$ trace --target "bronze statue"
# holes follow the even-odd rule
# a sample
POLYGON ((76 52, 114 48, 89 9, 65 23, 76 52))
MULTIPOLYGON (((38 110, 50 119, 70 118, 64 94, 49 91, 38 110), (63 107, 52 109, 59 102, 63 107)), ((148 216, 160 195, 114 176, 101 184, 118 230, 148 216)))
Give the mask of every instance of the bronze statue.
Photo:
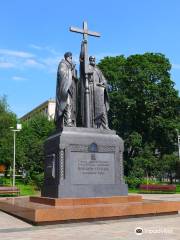
POLYGON ((82 34, 83 38, 81 43, 80 60, 80 70, 79 74, 80 80, 78 86, 78 90, 81 86, 81 91, 77 95, 77 77, 75 69, 72 63, 72 53, 66 53, 63 60, 59 64, 57 77, 56 100, 56 107, 55 120, 57 129, 53 134, 49 136, 44 145, 45 163, 45 176, 44 185, 42 191, 42 196, 52 198, 89 198, 119 196, 128 194, 128 190, 123 178, 123 155, 124 147, 123 140, 113 131, 108 128, 107 113, 109 109, 109 103, 107 89, 107 83, 105 78, 100 70, 96 65, 95 58, 88 56, 88 36, 100 37, 99 33, 90 31, 87 26, 87 22, 83 22, 83 28, 70 27, 70 31, 82 34), (81 107, 81 111, 78 112, 76 106, 77 102, 81 107))
POLYGON ((65 126, 71 127, 76 126, 77 101, 77 73, 75 67, 72 62, 72 53, 67 51, 64 55, 64 57, 59 64, 57 74, 56 96, 56 102, 55 119, 56 129, 62 129, 64 125, 65 126))
POLYGON ((70 31, 82 34, 83 36, 83 40, 81 44, 80 63, 80 71, 81 89, 81 93, 82 95, 81 100, 81 104, 82 122, 83 126, 88 128, 93 127, 90 122, 91 117, 90 116, 90 104, 89 93, 90 95, 89 88, 88 78, 89 70, 88 49, 88 36, 100 37, 100 34, 96 32, 91 32, 93 31, 88 30, 87 22, 83 22, 83 29, 80 29, 76 27, 70 27, 70 31))
POLYGON ((107 82, 105 78, 100 69, 96 66, 95 57, 91 56, 89 58, 89 78, 88 76, 89 83, 89 87, 90 95, 89 93, 90 103, 90 117, 91 127, 99 128, 108 129, 108 121, 107 114, 109 110, 109 101, 107 87, 107 82))
POLYGON ((71 26, 70 31, 78 33, 83 34, 83 40, 81 44, 80 61, 80 70, 81 92, 81 106, 82 126, 90 128, 97 128, 108 129, 108 120, 107 115, 109 108, 109 104, 107 86, 107 82, 100 69, 96 65, 95 58, 91 56, 88 60, 88 43, 87 39, 88 35, 96 37, 100 37, 100 33, 89 31, 87 26, 87 22, 83 22, 83 29, 76 28, 71 26))

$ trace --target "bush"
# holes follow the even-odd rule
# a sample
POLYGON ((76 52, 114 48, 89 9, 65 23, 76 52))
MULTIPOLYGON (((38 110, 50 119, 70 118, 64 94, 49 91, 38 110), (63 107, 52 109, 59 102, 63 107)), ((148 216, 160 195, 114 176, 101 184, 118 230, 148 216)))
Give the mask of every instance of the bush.
MULTIPOLYGON (((147 184, 147 178, 140 178, 132 176, 127 176, 129 177, 125 177, 125 180, 128 185, 128 187, 132 189, 136 189, 139 188, 140 183, 141 184, 147 184)), ((155 180, 151 178, 148 179, 148 184, 162 184, 162 182, 155 180)))
POLYGON ((142 180, 144 179, 140 178, 129 176, 130 177, 125 177, 125 180, 128 185, 128 187, 134 189, 139 187, 139 185, 144 181, 142 180))

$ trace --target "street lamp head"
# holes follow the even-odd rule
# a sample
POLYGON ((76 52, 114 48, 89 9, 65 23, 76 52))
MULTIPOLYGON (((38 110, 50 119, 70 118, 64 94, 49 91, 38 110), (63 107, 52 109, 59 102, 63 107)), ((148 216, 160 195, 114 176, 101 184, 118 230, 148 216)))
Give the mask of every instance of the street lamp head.
POLYGON ((22 130, 22 124, 16 124, 16 128, 15 128, 11 126, 10 129, 13 131, 18 131, 22 130))
POLYGON ((17 126, 17 130, 21 130, 22 128, 22 124, 17 124, 16 128, 17 126))

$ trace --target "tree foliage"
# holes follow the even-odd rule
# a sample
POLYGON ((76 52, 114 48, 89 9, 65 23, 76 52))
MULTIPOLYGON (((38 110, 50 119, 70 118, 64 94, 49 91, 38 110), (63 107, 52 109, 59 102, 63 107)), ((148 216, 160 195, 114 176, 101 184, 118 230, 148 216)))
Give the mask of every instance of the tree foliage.
POLYGON ((175 146, 176 138, 177 138, 175 130, 178 126, 180 118, 179 117, 178 110, 180 99, 177 92, 174 87, 174 83, 171 79, 170 73, 171 65, 168 59, 163 54, 157 53, 146 53, 141 55, 139 54, 133 55, 126 58, 124 56, 106 57, 100 61, 99 66, 107 79, 110 86, 110 108, 109 117, 110 127, 116 130, 119 135, 125 140, 125 152, 124 156, 125 160, 125 172, 127 175, 131 173, 135 166, 147 167, 152 174, 150 165, 153 167, 154 162, 160 161, 165 154, 173 154, 173 152, 177 150, 177 146, 175 146), (149 162, 148 164, 144 162, 145 158, 149 162), (148 147, 149 154, 145 155, 148 147))
POLYGON ((17 148, 19 149, 18 154, 18 161, 19 167, 21 167, 27 171, 31 178, 32 177, 44 171, 43 163, 44 161, 44 152, 43 148, 44 142, 48 136, 54 129, 54 123, 53 121, 49 121, 47 117, 41 114, 35 116, 28 121, 23 123, 21 132, 19 132, 19 135, 17 139, 17 148))
POLYGON ((13 134, 11 130, 10 131, 10 127, 14 126, 15 121, 16 123, 16 118, 15 114, 11 112, 7 103, 7 100, 5 96, 1 97, 0 98, 0 164, 5 164, 7 168, 11 165, 13 158, 13 134))
MULTIPOLYGON (((46 116, 42 115, 37 115, 30 120, 22 123, 22 130, 16 133, 16 173, 23 170, 27 173, 30 179, 35 178, 44 171, 43 163, 44 161, 43 149, 43 145, 45 140, 48 136, 54 129, 54 122, 48 120, 46 116)), ((8 171, 13 164, 13 152, 14 150, 13 133, 9 127, 16 128, 18 120, 15 114, 11 112, 7 103, 6 97, 2 97, 0 100, 0 164, 5 164, 8 171)))

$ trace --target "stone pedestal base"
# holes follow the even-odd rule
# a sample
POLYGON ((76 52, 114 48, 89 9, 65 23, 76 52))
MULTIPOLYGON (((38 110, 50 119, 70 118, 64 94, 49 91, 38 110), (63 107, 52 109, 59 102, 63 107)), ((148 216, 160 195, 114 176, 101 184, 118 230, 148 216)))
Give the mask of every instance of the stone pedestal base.
POLYGON ((56 199, 39 197, 21 198, 14 198, 2 201, 0 201, 0 210, 4 211, 8 213, 23 219, 28 222, 38 225, 46 224, 59 223, 67 221, 79 221, 100 220, 98 219, 104 220, 128 217, 133 217, 155 215, 169 214, 173 214, 178 213, 178 210, 180 210, 180 202, 157 201, 153 200, 149 201, 145 200, 142 200, 141 196, 112 196, 114 197, 88 198, 64 198, 56 199))
POLYGON ((123 141, 114 131, 89 128, 85 128, 65 127, 62 132, 59 132, 54 134, 48 138, 45 144, 45 179, 42 196, 47 197, 59 198, 94 197, 99 197, 114 196, 127 195, 128 191, 127 186, 124 182, 123 175, 123 160, 122 156, 124 148, 123 141))

